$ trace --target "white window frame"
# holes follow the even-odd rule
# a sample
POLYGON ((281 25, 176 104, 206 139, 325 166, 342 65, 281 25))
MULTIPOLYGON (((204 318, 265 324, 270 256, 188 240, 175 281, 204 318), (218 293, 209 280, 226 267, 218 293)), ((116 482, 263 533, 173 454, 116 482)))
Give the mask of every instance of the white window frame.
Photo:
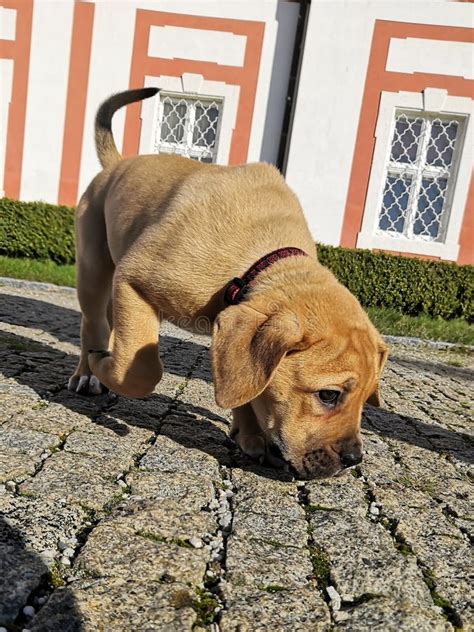
MULTIPOLYGON (((181 77, 161 76, 156 77, 150 76, 145 77, 144 86, 149 87, 157 87, 164 92, 173 94, 180 97, 188 97, 206 100, 214 98, 222 101, 222 108, 220 114, 218 143, 215 163, 224 165, 228 164, 233 132, 235 128, 240 91, 240 87, 222 82, 207 81, 200 75, 192 73, 184 73, 181 77)), ((158 124, 160 119, 158 110, 161 100, 158 93, 155 98, 144 100, 142 104, 141 115, 142 122, 139 153, 144 154, 153 153, 158 124)))
POLYGON ((211 155, 212 163, 216 162, 218 151, 223 112, 223 97, 207 96, 205 97, 187 93, 174 93, 166 91, 159 92, 159 102, 157 110, 157 118, 155 132, 154 146, 155 154, 157 146, 165 151, 157 153, 164 153, 182 155, 199 160, 204 157, 211 155), (164 103, 164 98, 176 99, 185 101, 188 109, 188 117, 186 134, 186 138, 182 145, 161 140, 161 126, 163 125, 164 103), (216 103, 219 111, 214 146, 211 148, 193 143, 194 126, 196 117, 196 103, 204 104, 209 103, 216 103))
POLYGON ((469 140, 473 136, 474 101, 466 97, 449 97, 446 90, 428 88, 422 93, 402 92, 396 93, 382 92, 376 129, 376 140, 364 211, 362 227, 357 239, 357 248, 377 249, 432 256, 447 260, 456 261, 459 253, 459 239, 463 216, 467 198, 473 161, 473 147, 469 140), (451 206, 446 225, 440 227, 444 241, 436 241, 420 238, 410 239, 403 235, 384 235, 384 231, 377 231, 388 162, 390 158, 396 110, 414 110, 423 115, 423 112, 436 113, 441 116, 464 117, 464 142, 456 143, 456 166, 453 159, 453 175, 456 185, 446 192, 446 199, 450 196, 451 206))

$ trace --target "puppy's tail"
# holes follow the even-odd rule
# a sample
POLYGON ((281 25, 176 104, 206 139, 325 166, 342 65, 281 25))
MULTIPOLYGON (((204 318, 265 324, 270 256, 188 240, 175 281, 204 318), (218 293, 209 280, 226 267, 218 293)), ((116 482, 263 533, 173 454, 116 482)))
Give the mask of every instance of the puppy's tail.
POLYGON ((95 124, 95 141, 97 154, 100 162, 103 168, 107 168, 112 166, 121 160, 121 158, 114 141, 111 125, 112 118, 115 112, 122 107, 128 104, 148 98, 153 96, 159 92, 159 88, 141 88, 143 89, 130 90, 115 94, 108 98, 99 108, 96 115, 95 124))

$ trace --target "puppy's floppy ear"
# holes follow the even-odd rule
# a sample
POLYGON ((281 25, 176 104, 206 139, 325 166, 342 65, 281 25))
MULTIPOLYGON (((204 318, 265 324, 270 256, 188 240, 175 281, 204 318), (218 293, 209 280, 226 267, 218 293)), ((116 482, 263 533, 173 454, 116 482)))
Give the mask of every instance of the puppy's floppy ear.
MULTIPOLYGON (((383 406, 383 400, 380 393, 379 383, 378 382, 375 390, 368 398, 366 402, 370 405, 375 407, 379 407, 383 406)), ((379 381, 388 356, 388 348, 382 342, 379 347, 379 364, 378 377, 379 381)))
POLYGON ((261 313, 246 305, 229 306, 221 312, 214 323, 211 350, 211 357, 216 403, 223 408, 235 408, 252 400, 264 390, 285 354, 289 351, 296 348, 303 338, 303 330, 296 315, 289 313, 276 314, 271 316, 261 313))

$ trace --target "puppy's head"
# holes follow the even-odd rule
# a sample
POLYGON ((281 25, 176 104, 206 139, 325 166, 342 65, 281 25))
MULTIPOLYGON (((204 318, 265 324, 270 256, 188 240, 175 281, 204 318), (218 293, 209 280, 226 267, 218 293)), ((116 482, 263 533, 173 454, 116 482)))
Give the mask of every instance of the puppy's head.
POLYGON ((322 300, 320 288, 306 288, 302 299, 298 293, 271 301, 261 296, 237 306, 231 306, 219 314, 214 326, 211 354, 216 398, 217 403, 224 408, 234 408, 250 403, 271 450, 278 452, 302 478, 319 478, 331 476, 362 461, 362 443, 360 435, 361 412, 364 404, 380 405, 378 384, 388 353, 384 343, 355 298, 335 281, 329 295, 326 290, 322 300))

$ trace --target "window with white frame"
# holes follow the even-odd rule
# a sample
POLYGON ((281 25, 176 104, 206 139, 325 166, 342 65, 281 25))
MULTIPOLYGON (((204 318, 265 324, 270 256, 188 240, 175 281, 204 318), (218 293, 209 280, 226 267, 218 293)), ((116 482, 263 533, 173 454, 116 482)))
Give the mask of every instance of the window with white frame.
POLYGON ((449 219, 451 204, 455 185, 457 168, 463 140, 465 117, 422 111, 396 109, 393 124, 393 133, 387 157, 377 223, 376 233, 398 238, 436 242, 444 242, 449 219))
POLYGON ((158 113, 158 118, 153 148, 154 153, 170 153, 179 154, 202 162, 211 163, 216 163, 219 138, 219 130, 222 117, 223 100, 218 98, 161 92, 158 113))

